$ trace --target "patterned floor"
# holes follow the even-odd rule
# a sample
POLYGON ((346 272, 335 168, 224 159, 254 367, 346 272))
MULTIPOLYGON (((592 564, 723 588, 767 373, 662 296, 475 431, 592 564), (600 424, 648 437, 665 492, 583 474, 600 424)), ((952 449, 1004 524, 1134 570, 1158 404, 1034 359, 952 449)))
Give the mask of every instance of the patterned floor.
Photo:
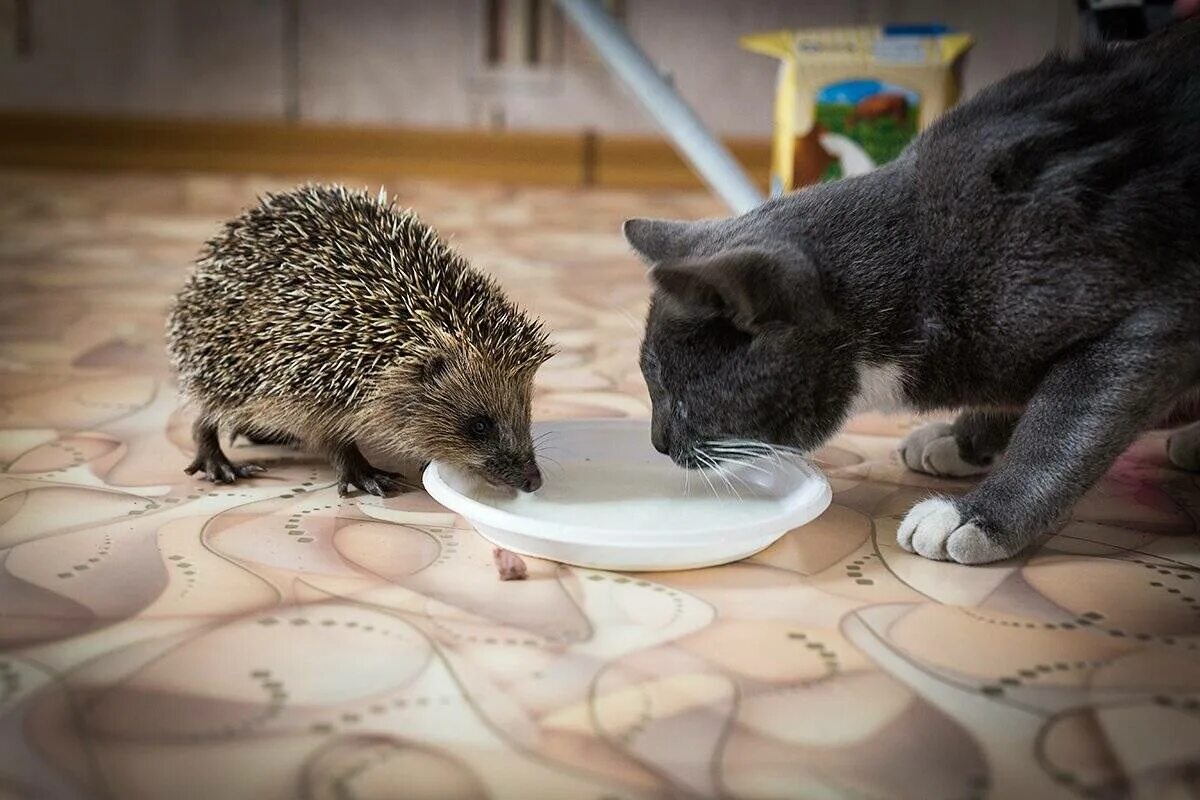
MULTIPOLYGON (((924 561, 894 547, 896 521, 926 491, 962 492, 969 484, 906 473, 890 453, 909 422, 862 417, 820 454, 837 494, 825 516, 743 564, 685 573, 620 576, 532 561, 527 582, 498 582, 486 543, 424 495, 339 500, 325 465, 283 450, 240 448, 273 464, 264 478, 217 490, 182 475, 192 445, 163 357, 163 308, 202 240, 256 194, 289 181, 214 177, 60 176, 0 173, 0 769, 0 798, 222 798, 908 798, 1199 797, 1200 786, 1200 484, 1165 465, 1160 438, 1149 437, 1124 456, 1061 532, 1019 561, 975 568, 924 561)), ((647 282, 615 231, 625 215, 701 216, 721 213, 708 197, 468 187, 384 181, 551 325, 564 352, 541 372, 537 417, 646 415, 647 403, 634 358, 647 282)))

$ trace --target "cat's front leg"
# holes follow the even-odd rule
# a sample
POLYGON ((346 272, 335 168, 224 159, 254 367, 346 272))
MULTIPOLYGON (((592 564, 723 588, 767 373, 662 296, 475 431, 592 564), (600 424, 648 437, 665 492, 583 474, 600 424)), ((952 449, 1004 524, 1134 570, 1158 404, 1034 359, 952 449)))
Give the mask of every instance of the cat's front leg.
POLYGON ((897 532, 898 545, 928 558, 975 565, 1007 558, 1027 547, 1037 535, 1061 525, 1077 500, 1151 421, 1200 362, 1193 346, 1173 342, 1149 328, 1131 321, 1125 332, 1087 346, 1052 367, 1015 428, 1005 456, 975 489, 958 499, 931 498, 917 505, 906 515, 897 532))

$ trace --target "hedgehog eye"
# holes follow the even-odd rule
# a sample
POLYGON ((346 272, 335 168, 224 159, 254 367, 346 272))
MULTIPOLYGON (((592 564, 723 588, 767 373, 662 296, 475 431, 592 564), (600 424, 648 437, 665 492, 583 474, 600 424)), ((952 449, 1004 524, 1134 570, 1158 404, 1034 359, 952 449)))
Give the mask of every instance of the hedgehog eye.
POLYGON ((484 416, 476 416, 469 419, 466 428, 469 435, 475 439, 483 439, 489 436, 493 431, 495 427, 494 421, 488 417, 484 416))

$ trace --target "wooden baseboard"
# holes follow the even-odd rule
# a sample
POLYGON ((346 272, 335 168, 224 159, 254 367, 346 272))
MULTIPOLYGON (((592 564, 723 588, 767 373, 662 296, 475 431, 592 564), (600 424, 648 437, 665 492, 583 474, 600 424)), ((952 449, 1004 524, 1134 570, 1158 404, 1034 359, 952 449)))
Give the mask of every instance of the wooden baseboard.
MULTIPOLYGON (((595 185, 617 188, 695 188, 703 185, 698 177, 667 141, 653 138, 616 136, 599 136, 596 143, 595 185)), ((751 140, 726 140, 726 145, 754 181, 761 189, 766 190, 770 168, 771 149, 769 141, 751 140)))
MULTIPOLYGON (((703 184, 664 139, 616 137, 585 133, 558 133, 451 131, 305 125, 271 122, 131 119, 0 113, 0 166, 76 169, 151 169, 322 175, 394 175, 403 177, 500 182, 521 185, 593 186, 630 188, 700 188, 703 184)), ((765 186, 770 154, 768 141, 735 141, 729 146, 757 182, 765 186)))

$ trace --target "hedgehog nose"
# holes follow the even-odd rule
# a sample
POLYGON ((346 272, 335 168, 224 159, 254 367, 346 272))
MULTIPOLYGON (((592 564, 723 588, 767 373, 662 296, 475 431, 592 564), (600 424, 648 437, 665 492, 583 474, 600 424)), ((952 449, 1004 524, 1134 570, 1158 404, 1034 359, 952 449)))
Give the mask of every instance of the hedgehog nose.
POLYGON ((520 489, 524 492, 530 493, 539 490, 543 484, 542 476, 536 464, 530 462, 524 469, 520 489))

